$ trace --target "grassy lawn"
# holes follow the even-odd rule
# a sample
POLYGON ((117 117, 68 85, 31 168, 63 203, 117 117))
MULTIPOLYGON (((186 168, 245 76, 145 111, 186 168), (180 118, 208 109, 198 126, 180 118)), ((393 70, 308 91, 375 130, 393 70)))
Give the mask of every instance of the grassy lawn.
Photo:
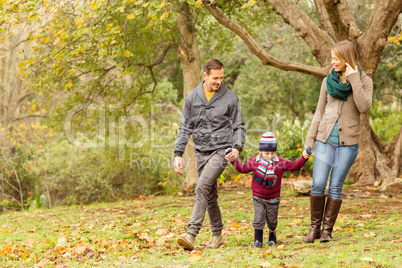
POLYGON ((250 247, 253 242, 253 230, 252 226, 253 210, 250 187, 221 187, 219 191, 219 200, 225 225, 224 234, 226 244, 217 250, 205 248, 206 242, 211 238, 208 216, 196 241, 197 249, 190 252, 179 248, 176 244, 177 237, 184 233, 191 215, 193 197, 176 195, 140 198, 136 200, 114 203, 104 203, 85 206, 61 207, 24 212, 9 212, 0 214, 0 267, 206 267, 402 267, 402 235, 401 200, 394 198, 387 198, 374 188, 357 188, 349 186, 344 187, 344 201, 336 224, 332 242, 326 243, 302 244, 301 240, 308 231, 309 225, 309 198, 305 196, 296 196, 291 187, 285 185, 282 191, 282 200, 279 213, 279 224, 277 230, 278 244, 272 248, 267 245, 268 230, 264 230, 264 245, 262 249, 254 249, 250 247))

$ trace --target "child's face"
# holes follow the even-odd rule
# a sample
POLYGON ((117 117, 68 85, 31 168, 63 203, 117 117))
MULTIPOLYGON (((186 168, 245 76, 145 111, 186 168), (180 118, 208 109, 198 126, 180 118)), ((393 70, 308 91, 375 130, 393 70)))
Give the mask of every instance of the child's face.
POLYGON ((263 158, 269 161, 270 161, 276 156, 276 152, 260 151, 259 154, 260 152, 260 156, 261 154, 263 158))

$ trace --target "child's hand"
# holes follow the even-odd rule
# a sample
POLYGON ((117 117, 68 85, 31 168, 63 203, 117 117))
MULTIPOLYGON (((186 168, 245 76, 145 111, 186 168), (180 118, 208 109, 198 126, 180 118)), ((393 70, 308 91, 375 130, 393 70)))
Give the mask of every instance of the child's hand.
POLYGON ((237 149, 233 148, 229 148, 225 150, 226 154, 225 159, 229 161, 229 162, 233 162, 238 157, 239 153, 239 151, 237 149))
POLYGON ((229 161, 229 158, 228 154, 232 151, 232 148, 227 148, 225 151, 225 159, 229 161))
POLYGON ((302 155, 305 159, 309 159, 311 155, 311 149, 312 148, 308 147, 304 149, 302 155))

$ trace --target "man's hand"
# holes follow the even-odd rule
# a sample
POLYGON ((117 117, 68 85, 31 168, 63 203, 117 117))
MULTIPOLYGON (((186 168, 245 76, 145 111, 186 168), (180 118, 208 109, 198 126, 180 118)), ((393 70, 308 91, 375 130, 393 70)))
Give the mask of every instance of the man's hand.
POLYGON ((238 155, 239 155, 239 151, 237 149, 233 148, 232 147, 232 151, 228 154, 225 156, 225 160, 226 159, 231 162, 232 162, 237 159, 238 155))
POLYGON ((181 175, 183 175, 183 164, 182 157, 176 156, 174 159, 174 168, 175 172, 181 175))

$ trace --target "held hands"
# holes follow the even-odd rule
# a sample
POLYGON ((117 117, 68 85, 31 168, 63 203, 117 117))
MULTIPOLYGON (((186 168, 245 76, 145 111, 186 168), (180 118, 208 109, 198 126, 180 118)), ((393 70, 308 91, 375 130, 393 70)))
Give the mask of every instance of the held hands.
POLYGON ((231 149, 231 153, 230 151, 227 155, 226 153, 225 159, 231 162, 232 162, 237 159, 238 155, 239 155, 239 151, 237 149, 233 148, 229 148, 224 151, 226 152, 230 149, 231 149))
POLYGON ((357 66, 353 69, 347 62, 346 64, 346 68, 345 75, 348 76, 354 73, 358 73, 358 66, 357 66))
POLYGON ((182 157, 176 156, 174 159, 174 168, 175 172, 181 175, 183 175, 183 164, 182 157))
POLYGON ((302 155, 305 159, 309 159, 311 155, 312 154, 311 149, 312 148, 308 147, 304 149, 302 155))

